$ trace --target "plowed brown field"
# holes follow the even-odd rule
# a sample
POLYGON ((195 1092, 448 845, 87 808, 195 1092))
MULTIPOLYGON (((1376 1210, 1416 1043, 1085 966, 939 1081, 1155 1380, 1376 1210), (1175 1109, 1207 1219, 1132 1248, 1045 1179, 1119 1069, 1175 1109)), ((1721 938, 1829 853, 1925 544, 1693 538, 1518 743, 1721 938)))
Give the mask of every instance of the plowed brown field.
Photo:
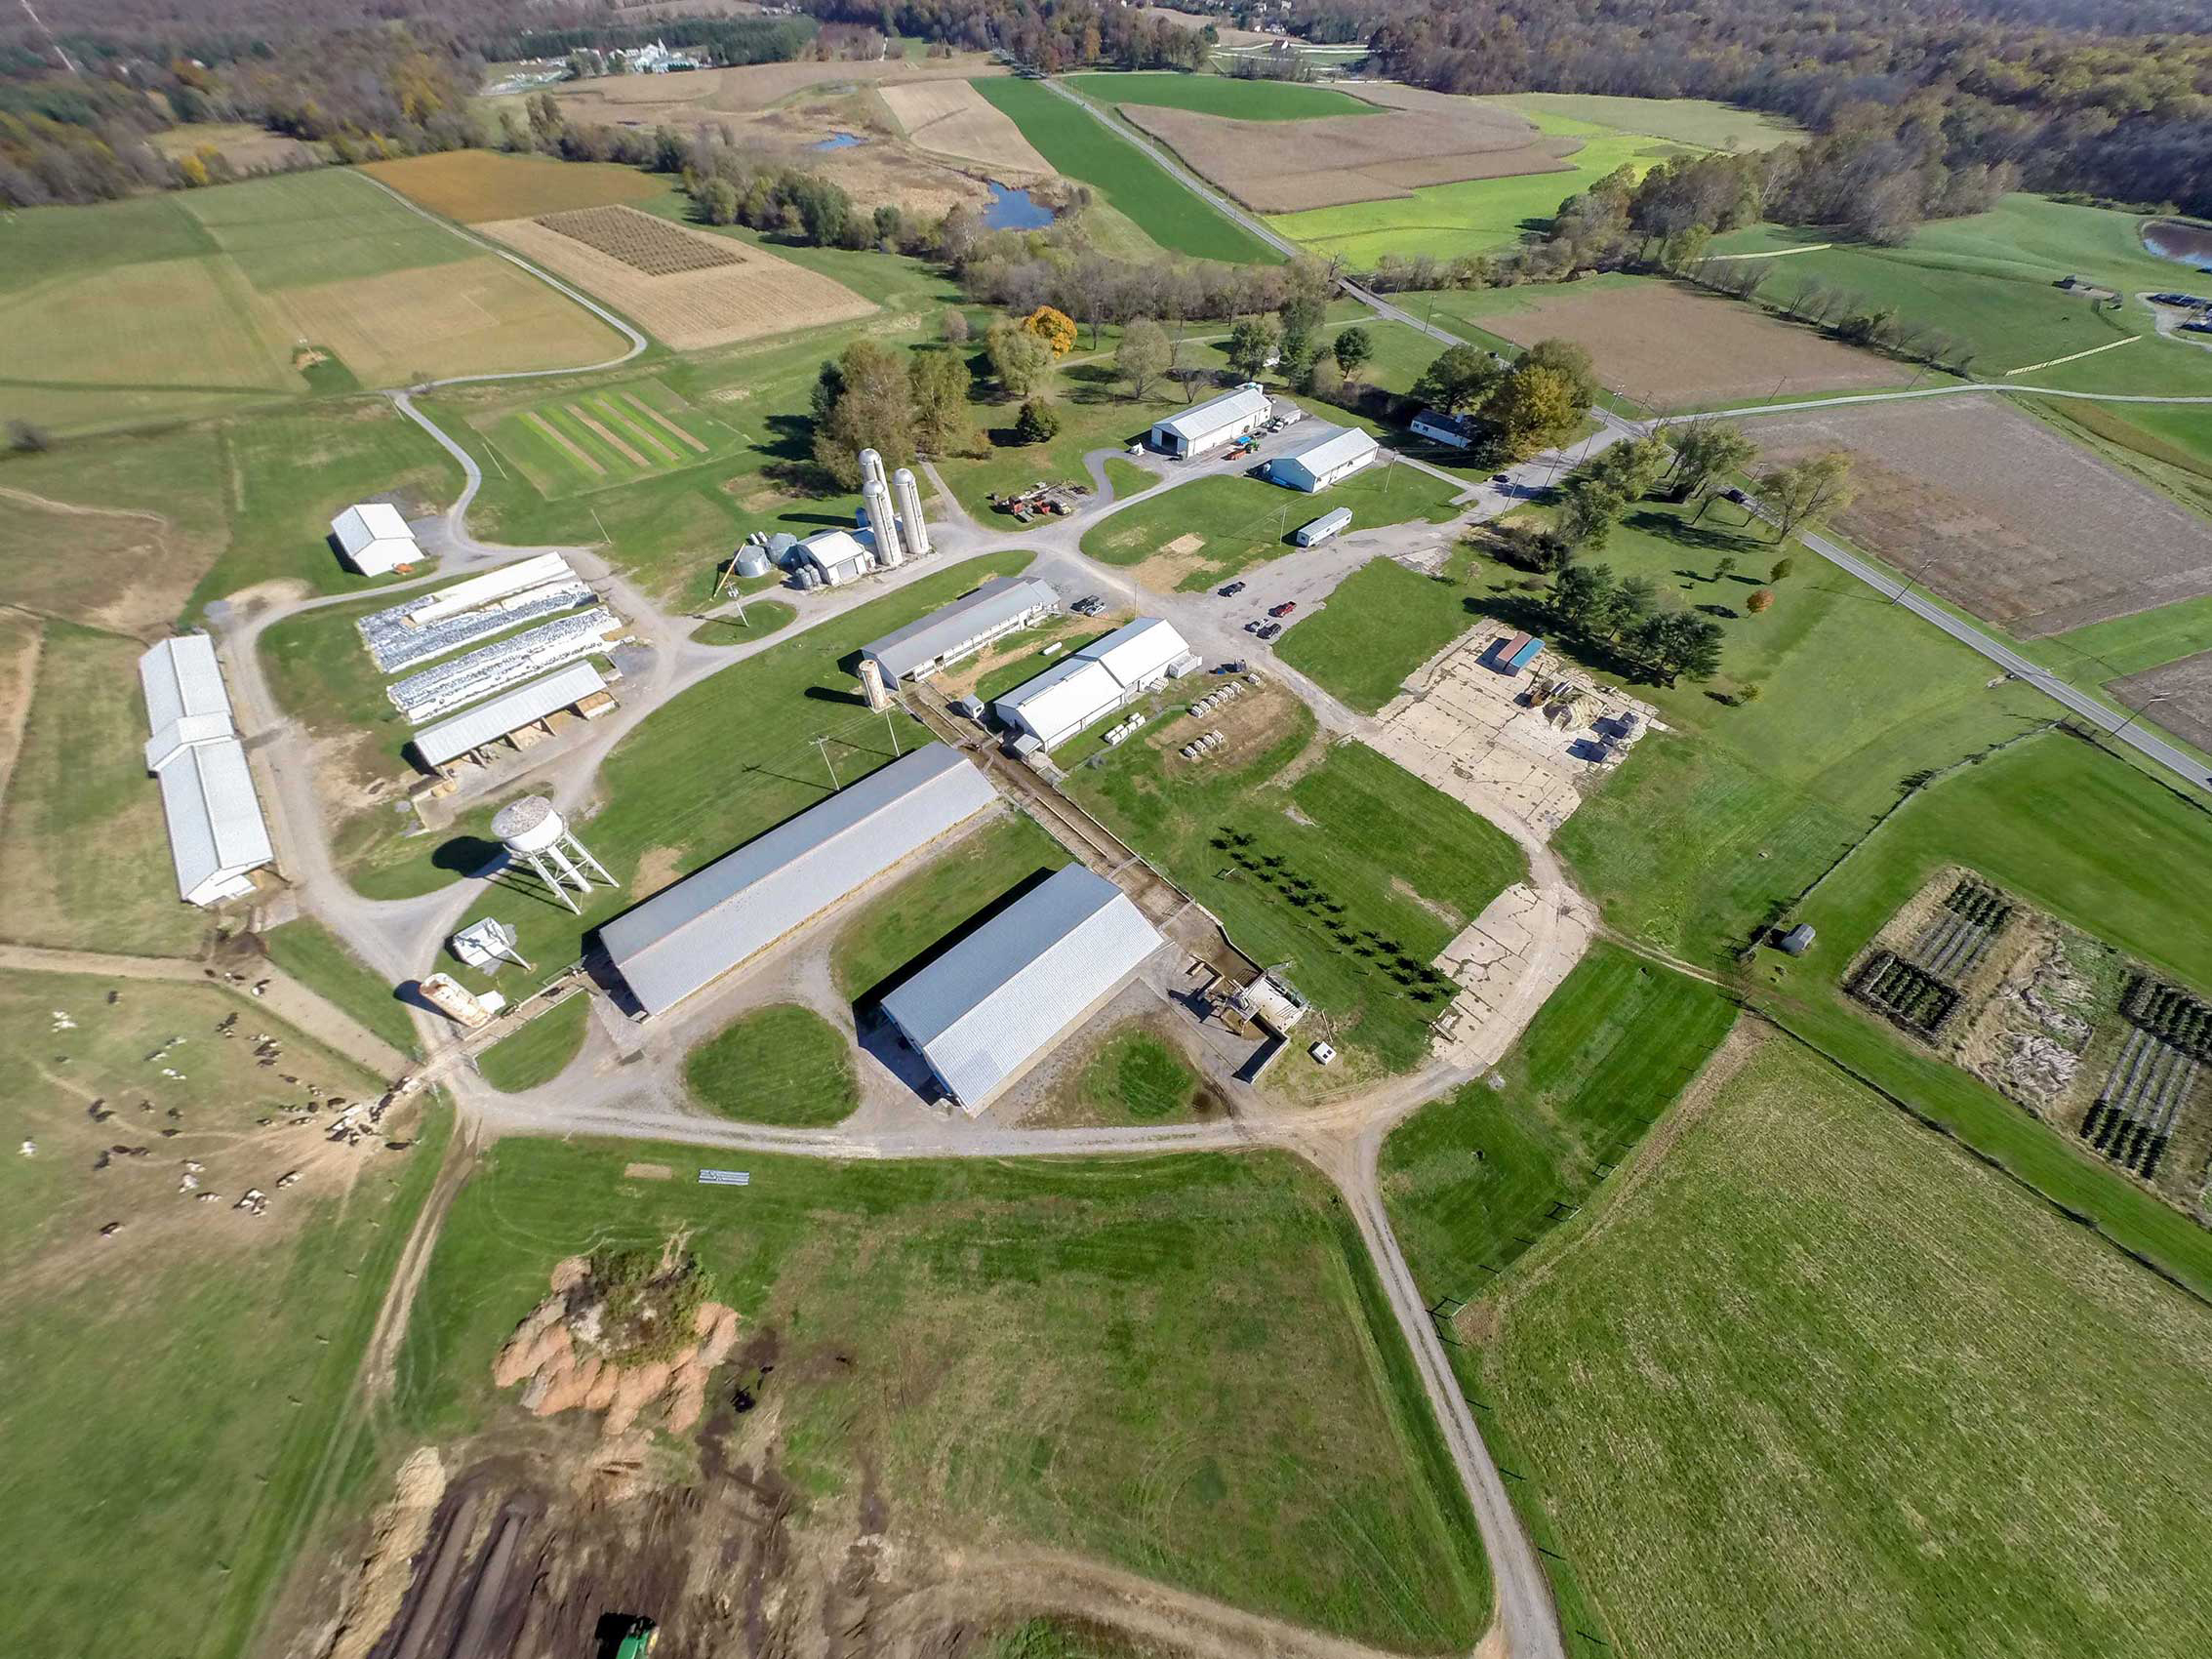
POLYGON ((928 152, 978 165, 1003 182, 1016 184, 1052 174, 1050 166, 1028 142, 1011 119, 985 101, 967 80, 883 86, 880 96, 911 144, 928 152))
POLYGON ((1337 116, 1294 121, 1247 122, 1163 106, 1124 105, 1121 112, 1140 128, 1165 142, 1192 169, 1256 212, 1282 213, 1405 196, 1421 185, 1567 170, 1563 157, 1581 147, 1579 139, 1543 138, 1525 118, 1492 105, 1400 86, 1360 86, 1344 89, 1387 108, 1383 115, 1337 116))
POLYGON ((740 242, 660 221, 665 230, 741 254, 741 262, 655 276, 572 237, 528 219, 485 223, 479 228, 615 307, 668 345, 679 350, 699 349, 865 315, 877 307, 835 281, 740 242))

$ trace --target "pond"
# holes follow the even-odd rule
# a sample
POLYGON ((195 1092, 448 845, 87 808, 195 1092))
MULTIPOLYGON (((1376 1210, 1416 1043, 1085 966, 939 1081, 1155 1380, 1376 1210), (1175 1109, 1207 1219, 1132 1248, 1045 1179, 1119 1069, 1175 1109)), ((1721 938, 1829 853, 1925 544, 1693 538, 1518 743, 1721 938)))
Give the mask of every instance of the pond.
POLYGON ((2163 219, 2152 221, 2144 229, 2143 239, 2147 248, 2155 255, 2199 269, 2212 268, 2212 227, 2163 219))
POLYGON ((860 145, 867 142, 865 137, 845 132, 838 132, 809 146, 816 151, 831 151, 860 145))
POLYGON ((983 216, 986 228, 1023 230, 1041 228, 1053 223, 1054 211, 1051 207, 1033 200, 1027 190, 1008 187, 994 181, 986 181, 992 200, 983 216))

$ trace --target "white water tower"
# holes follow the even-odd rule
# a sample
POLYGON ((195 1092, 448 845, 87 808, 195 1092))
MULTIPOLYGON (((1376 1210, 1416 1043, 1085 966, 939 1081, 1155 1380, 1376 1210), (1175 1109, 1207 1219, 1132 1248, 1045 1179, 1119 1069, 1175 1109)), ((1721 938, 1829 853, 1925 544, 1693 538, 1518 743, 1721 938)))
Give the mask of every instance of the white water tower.
POLYGON ((878 569, 898 568, 904 557, 897 519, 897 508, 880 453, 872 448, 862 449, 859 457, 862 472, 862 490, 878 569))
POLYGON ((612 888, 617 884, 569 829, 549 799, 535 794, 511 803, 498 812, 490 828, 513 858, 527 861, 543 881, 574 913, 582 911, 568 889, 588 893, 592 874, 612 888))
POLYGON ((907 553, 917 558, 927 555, 932 549, 923 513, 921 497, 916 476, 910 468, 901 467, 893 477, 900 511, 902 537, 907 553))

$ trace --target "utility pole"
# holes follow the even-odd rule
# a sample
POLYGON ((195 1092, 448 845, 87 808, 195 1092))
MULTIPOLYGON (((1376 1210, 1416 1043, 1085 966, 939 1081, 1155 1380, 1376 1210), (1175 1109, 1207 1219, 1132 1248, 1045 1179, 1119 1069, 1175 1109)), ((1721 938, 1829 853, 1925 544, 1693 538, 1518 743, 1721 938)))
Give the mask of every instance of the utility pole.
POLYGON ((1894 605, 1901 602, 1904 596, 1910 592, 1935 555, 1931 553, 1921 559, 1911 575, 1892 596, 1890 603, 1894 605))
POLYGON ((2153 694, 2148 697, 2140 708, 2133 708, 2119 726, 2113 728, 2113 736, 2117 738, 2122 734, 2149 708, 2178 694, 2175 692, 2170 691, 2153 694))
POLYGON ((893 746, 895 758, 902 754, 894 724, 892 720, 890 708, 888 704, 883 710, 887 733, 893 746))

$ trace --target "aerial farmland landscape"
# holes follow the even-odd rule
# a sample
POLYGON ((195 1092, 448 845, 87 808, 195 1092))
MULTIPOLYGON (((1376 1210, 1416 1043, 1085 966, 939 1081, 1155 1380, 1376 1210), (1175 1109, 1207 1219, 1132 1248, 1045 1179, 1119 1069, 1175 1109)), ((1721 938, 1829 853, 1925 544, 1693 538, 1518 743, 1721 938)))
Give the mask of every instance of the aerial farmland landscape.
POLYGON ((1559 0, 980 0, 969 6, 43 0, 0 19, 0 1526, 10 1647, 92 1659, 1663 1659, 2203 1654, 2212 1479, 2212 16, 2193 0, 1561 4, 1559 0))

